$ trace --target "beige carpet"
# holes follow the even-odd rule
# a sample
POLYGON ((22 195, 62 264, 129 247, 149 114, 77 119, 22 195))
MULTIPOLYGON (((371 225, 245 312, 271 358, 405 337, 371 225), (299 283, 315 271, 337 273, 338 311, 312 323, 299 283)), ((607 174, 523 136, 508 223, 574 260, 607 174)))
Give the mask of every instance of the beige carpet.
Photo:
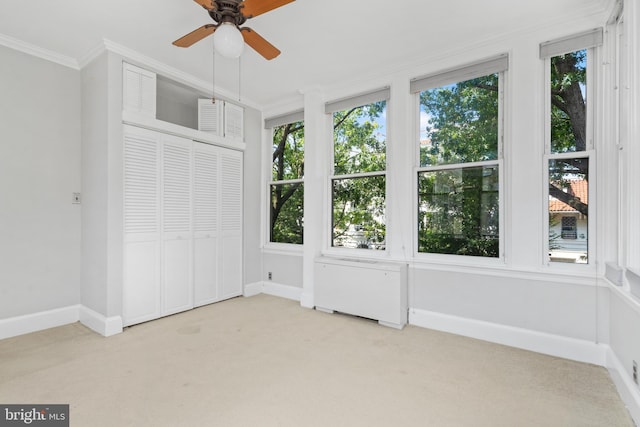
POLYGON ((302 308, 296 302, 264 295, 227 301, 126 329, 124 333, 106 339, 76 324, 0 341, 0 403, 70 403, 71 426, 474 426, 634 426, 605 369, 575 362, 411 326, 401 331, 383 327, 372 321, 338 314, 332 315, 302 308))

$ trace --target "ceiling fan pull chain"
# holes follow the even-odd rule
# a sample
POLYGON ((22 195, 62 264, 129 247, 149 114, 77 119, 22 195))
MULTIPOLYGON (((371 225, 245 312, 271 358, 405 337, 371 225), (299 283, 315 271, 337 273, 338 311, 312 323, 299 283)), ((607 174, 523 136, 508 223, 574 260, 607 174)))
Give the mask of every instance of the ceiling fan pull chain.
POLYGON ((241 84, 242 76, 241 72, 242 68, 241 65, 242 57, 239 57, 238 60, 238 102, 241 102, 241 84))

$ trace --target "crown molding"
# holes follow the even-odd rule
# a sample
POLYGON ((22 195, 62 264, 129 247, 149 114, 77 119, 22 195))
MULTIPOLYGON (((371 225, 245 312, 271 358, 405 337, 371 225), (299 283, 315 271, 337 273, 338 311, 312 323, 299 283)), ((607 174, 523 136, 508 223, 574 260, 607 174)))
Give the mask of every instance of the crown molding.
POLYGON ((17 51, 49 61, 76 70, 81 70, 78 61, 73 58, 58 53, 23 41, 0 33, 0 45, 13 49, 17 51))
MULTIPOLYGON (((4 46, 69 68, 80 71, 102 54, 107 51, 117 54, 130 61, 136 63, 161 75, 207 93, 214 92, 217 96, 233 101, 237 101, 237 96, 233 93, 219 87, 213 88, 211 83, 172 67, 143 54, 107 39, 104 39, 79 59, 72 58, 0 33, 0 46, 4 46)), ((260 104, 249 99, 243 99, 238 101, 245 106, 259 110, 263 108, 260 104)))
POLYGON ((83 56, 78 60, 78 62, 80 69, 83 69, 97 58, 103 53, 107 51, 106 45, 103 41, 98 43, 95 47, 91 49, 83 56))

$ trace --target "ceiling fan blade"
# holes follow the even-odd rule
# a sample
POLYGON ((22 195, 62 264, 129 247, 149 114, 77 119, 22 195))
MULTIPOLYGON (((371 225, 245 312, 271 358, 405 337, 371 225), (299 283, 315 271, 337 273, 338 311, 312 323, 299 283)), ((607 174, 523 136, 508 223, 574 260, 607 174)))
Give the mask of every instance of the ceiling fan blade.
POLYGON ((180 38, 173 42, 173 45, 180 47, 188 47, 199 41, 204 38, 212 34, 216 30, 216 26, 212 24, 207 24, 195 30, 180 38))
POLYGON ((242 3, 243 7, 241 10, 243 15, 248 18, 257 16, 292 2, 296 0, 246 0, 242 3))
POLYGON ((193 0, 207 10, 211 10, 216 9, 217 5, 215 4, 213 0, 193 0))
POLYGON ((270 60, 278 56, 281 52, 274 46, 256 32, 250 28, 244 27, 241 32, 246 43, 266 59, 270 60))

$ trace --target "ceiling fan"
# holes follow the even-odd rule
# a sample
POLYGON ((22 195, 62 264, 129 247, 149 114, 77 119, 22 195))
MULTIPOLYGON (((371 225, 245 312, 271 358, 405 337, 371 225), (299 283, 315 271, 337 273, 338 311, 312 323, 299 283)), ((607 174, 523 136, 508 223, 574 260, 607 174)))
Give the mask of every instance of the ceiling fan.
POLYGON ((266 59, 270 60, 276 57, 282 52, 249 27, 241 27, 247 20, 289 3, 296 0, 193 0, 206 10, 215 23, 204 25, 173 42, 176 47, 188 47, 217 31, 214 41, 215 46, 224 56, 236 57, 241 54, 244 43, 246 43, 266 59), (224 45, 240 44, 239 48, 234 50, 227 55, 219 49, 218 40, 224 51, 224 45))

